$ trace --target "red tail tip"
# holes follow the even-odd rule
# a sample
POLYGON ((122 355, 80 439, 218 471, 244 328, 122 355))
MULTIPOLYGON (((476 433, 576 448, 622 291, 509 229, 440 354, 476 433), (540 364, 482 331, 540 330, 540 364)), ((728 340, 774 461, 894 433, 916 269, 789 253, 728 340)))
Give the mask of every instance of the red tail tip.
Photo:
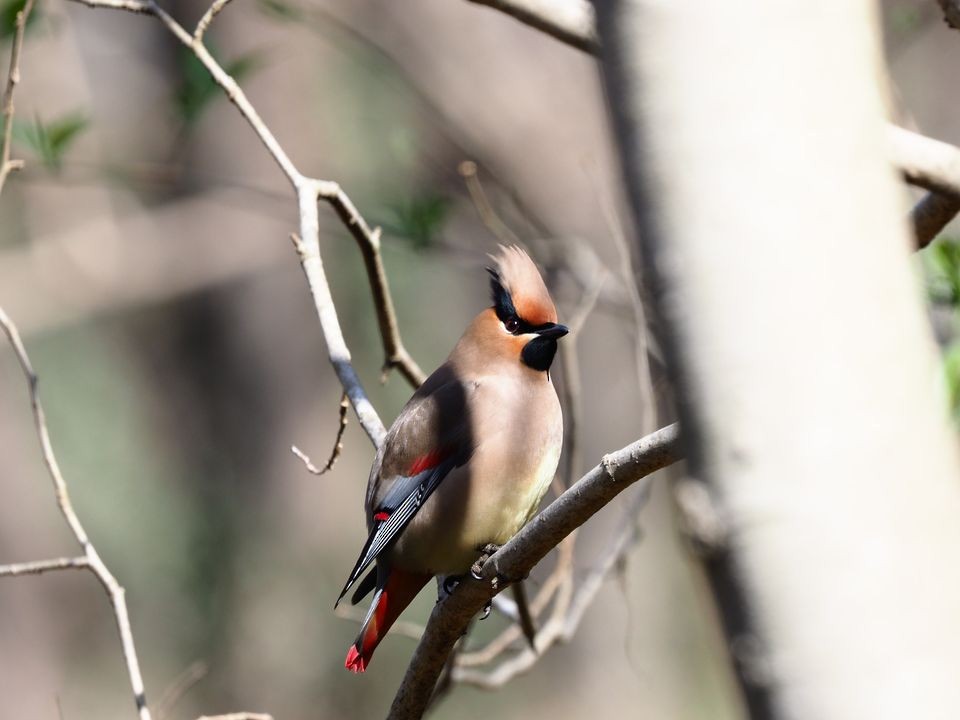
POLYGON ((351 645, 346 658, 345 664, 345 668, 354 673, 362 673, 366 670, 367 661, 358 651, 355 645, 351 645))

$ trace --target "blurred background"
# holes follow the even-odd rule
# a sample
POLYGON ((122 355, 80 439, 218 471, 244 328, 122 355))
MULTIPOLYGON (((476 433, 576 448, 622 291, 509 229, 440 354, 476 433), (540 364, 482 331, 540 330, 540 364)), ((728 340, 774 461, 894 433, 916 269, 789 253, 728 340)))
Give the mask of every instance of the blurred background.
MULTIPOLYGON (((153 19, 53 0, 40 0, 27 30, 13 152, 28 162, 0 195, 0 303, 19 326, 38 372, 54 445, 80 517, 109 567, 125 586, 149 701, 154 705, 183 672, 201 662, 205 672, 177 701, 171 719, 238 710, 271 712, 276 719, 383 717, 415 646, 396 631, 383 643, 367 675, 349 675, 342 663, 358 623, 335 616, 332 605, 366 535, 361 505, 373 448, 350 414, 342 457, 329 474, 313 477, 289 451, 295 443, 321 465, 334 442, 340 397, 304 278, 288 238, 298 219, 292 191, 279 169, 200 65, 153 19)), ((651 386, 661 390, 653 341, 653 381, 638 373, 638 341, 624 250, 633 232, 622 225, 620 182, 597 69, 591 58, 491 10, 462 1, 246 0, 229 5, 206 35, 212 52, 237 79, 295 163, 304 173, 340 182, 370 223, 384 228, 383 252, 405 344, 426 372, 440 364, 470 318, 487 304, 486 255, 498 242, 459 168, 471 160, 490 206, 544 267, 564 321, 601 276, 604 285, 578 340, 582 397, 577 475, 658 424, 651 386)), ((632 718, 731 718, 740 715, 708 595, 677 531, 666 487, 659 480, 641 518, 642 538, 607 583, 570 644, 553 647, 532 670, 494 693, 458 686, 434 711, 435 718, 525 717, 535 711, 560 719, 629 712, 632 718)), ((127 718, 135 711, 110 607, 98 583, 86 572, 0 580, 0 718, 127 718)), ((34 433, 26 389, 11 352, 0 348, 0 564, 72 554, 76 547, 56 508, 34 433)), ((883 31, 898 119, 936 138, 960 144, 960 125, 951 92, 960 56, 960 39, 929 0, 883 2, 883 31)), ((341 324, 367 392, 388 425, 412 391, 398 374, 380 383, 383 355, 360 253, 331 210, 321 205, 321 246, 341 324)), ((951 343, 960 288, 960 249, 943 239, 922 255, 952 377, 960 377, 960 354, 951 343)), ((623 518, 629 492, 582 531, 575 564, 586 572, 623 518)), ((0 0, 0 57, 6 69, 13 19, 23 0, 0 0)), ((207 5, 196 0, 162 4, 189 28, 207 5)), ((434 601, 426 591, 403 619, 423 623, 434 601)), ((474 646, 507 622, 495 615, 474 629, 474 646)), ((528 581, 533 592, 543 580, 542 569, 528 581)))

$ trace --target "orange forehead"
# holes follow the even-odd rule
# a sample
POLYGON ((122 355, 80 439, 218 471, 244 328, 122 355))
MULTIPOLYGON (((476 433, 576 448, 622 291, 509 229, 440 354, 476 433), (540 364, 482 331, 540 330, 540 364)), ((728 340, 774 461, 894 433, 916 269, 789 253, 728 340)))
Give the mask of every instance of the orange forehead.
POLYGON ((514 305, 520 318, 535 326, 550 322, 557 322, 557 316, 555 308, 552 302, 549 302, 549 306, 545 305, 541 299, 537 298, 533 298, 526 296, 513 294, 514 305))
POLYGON ((556 309, 537 267, 526 253, 516 246, 506 247, 501 246, 498 253, 492 257, 496 267, 496 272, 504 288, 509 294, 515 309, 520 318, 533 325, 557 321, 556 309))

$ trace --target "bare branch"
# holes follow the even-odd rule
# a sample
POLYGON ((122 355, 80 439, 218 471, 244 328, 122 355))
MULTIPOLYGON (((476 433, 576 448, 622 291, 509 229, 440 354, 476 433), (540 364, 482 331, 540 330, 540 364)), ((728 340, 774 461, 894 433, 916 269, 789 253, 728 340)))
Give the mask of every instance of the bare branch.
POLYGON ((427 377, 403 345, 381 253, 381 229, 377 228, 371 230, 344 192, 337 186, 335 193, 326 198, 355 239, 361 251, 373 297, 382 344, 385 355, 382 381, 385 381, 390 370, 396 368, 415 390, 427 377))
POLYGON ((113 608, 132 689, 140 720, 151 720, 129 620, 124 590, 103 562, 94 546, 90 541, 73 508, 64 479, 55 456, 49 436, 45 415, 38 393, 38 380, 16 327, 0 307, 0 323, 13 348, 27 381, 36 430, 41 444, 43 458, 53 482, 58 507, 84 553, 85 563, 101 583, 109 598, 113 608))
POLYGON ((898 167, 905 180, 911 184, 933 191, 953 196, 960 196, 960 149, 947 143, 927 137, 891 124, 888 128, 888 143, 894 165, 898 167))
MULTIPOLYGON (((296 191, 300 218, 299 236, 293 240, 313 298, 332 365, 357 414, 359 421, 374 445, 378 447, 387 431, 369 400, 353 367, 326 278, 319 249, 319 224, 317 202, 321 198, 328 202, 360 246, 373 292, 388 366, 398 368, 411 384, 419 384, 424 375, 405 349, 400 339, 391 297, 380 257, 378 234, 371 229, 348 196, 337 183, 305 176, 298 170, 237 83, 216 61, 202 42, 204 26, 201 20, 193 36, 153 0, 71 0, 92 7, 114 8, 155 15, 167 30, 196 56, 252 128, 296 191)), ((226 3, 216 0, 208 11, 211 20, 226 3)))
POLYGON ((323 333, 327 341, 328 355, 343 388, 350 398, 361 425, 376 447, 380 446, 387 431, 369 400, 352 365, 350 353, 343 338, 333 301, 326 278, 319 249, 319 234, 316 202, 317 192, 315 187, 300 192, 301 228, 305 233, 303 239, 296 235, 292 236, 302 268, 306 276, 323 333))
POLYGON ((576 583, 576 591, 569 595, 574 583, 567 581, 567 601, 558 604, 560 611, 554 613, 550 620, 536 636, 535 649, 528 648, 502 663, 492 671, 484 672, 467 668, 465 663, 460 663, 453 675, 453 681, 489 690, 497 689, 534 666, 542 655, 551 645, 569 642, 575 634, 589 605, 593 602, 606 577, 619 563, 634 544, 637 534, 634 518, 647 497, 646 492, 640 496, 640 502, 632 503, 629 522, 619 530, 607 548, 597 555, 600 561, 587 576, 576 583))
POLYGON ((638 480, 680 459, 681 453, 678 426, 674 423, 620 450, 605 456, 602 461, 536 517, 485 563, 483 570, 483 581, 468 579, 458 585, 453 593, 435 606, 426 629, 393 702, 389 716, 393 720, 405 720, 421 716, 451 649, 471 619, 504 584, 493 582, 498 578, 517 578, 525 576, 533 566, 561 541, 624 490, 638 480))
POLYGON ((198 22, 193 35, 193 39, 195 43, 201 43, 204 35, 213 20, 224 8, 231 0, 215 0, 198 22))
MULTIPOLYGON (((890 132, 895 164, 900 170, 906 181, 934 192, 957 197, 956 201, 951 199, 926 197, 911 212, 910 219, 913 226, 918 248, 924 248, 960 210, 960 149, 891 125, 890 132)), ((596 31, 594 7, 585 1, 567 2, 567 0, 468 0, 497 9, 534 28, 538 29, 571 46, 592 54, 598 54, 600 46, 596 31), (556 33, 555 28, 564 28, 556 33)), ((938 0, 949 26, 960 29, 960 0, 938 0)))
POLYGON ((482 221, 489 231, 502 243, 506 245, 524 245, 519 237, 501 219, 490 203, 482 184, 479 179, 477 163, 467 160, 459 164, 458 171, 464 181, 472 201, 482 221))
POLYGON ((89 563, 86 557, 68 557, 4 565, 0 565, 0 577, 12 577, 29 574, 41 574, 47 572, 68 569, 89 569, 89 563))
POLYGON ((210 716, 201 716, 196 720, 274 720, 271 715, 263 713, 241 712, 210 716))
POLYGON ((960 29, 960 0, 937 0, 944 14, 944 19, 947 25, 954 29, 960 29))
POLYGON ((322 475, 331 470, 334 465, 340 456, 343 447, 342 438, 347 425, 347 411, 349 407, 349 401, 345 392, 343 392, 339 406, 339 424, 333 449, 329 458, 325 466, 321 469, 316 467, 308 456, 296 446, 291 446, 292 453, 300 459, 311 474, 318 475, 322 475))
POLYGON ((72 0, 89 8, 101 8, 118 9, 139 14, 152 14, 152 3, 148 0, 72 0))
POLYGON ((960 197, 954 197, 933 192, 929 192, 912 208, 910 215, 910 220, 914 233, 917 248, 921 249, 929 245, 946 226, 950 222, 955 218, 960 210, 960 197))
POLYGON ((4 93, 2 110, 3 118, 3 126, 2 147, 0 147, 0 191, 1 193, 7 177, 12 172, 21 169, 23 165, 23 160, 11 160, 10 155, 14 114, 14 91, 20 79, 20 59, 26 24, 34 5, 34 0, 27 0, 22 10, 17 13, 13 41, 11 45, 11 55, 6 88, 4 93))
POLYGON ((474 3, 488 6, 501 11, 528 25, 545 33, 571 46, 589 53, 596 53, 599 49, 599 41, 596 33, 594 8, 588 0, 469 0, 474 3))

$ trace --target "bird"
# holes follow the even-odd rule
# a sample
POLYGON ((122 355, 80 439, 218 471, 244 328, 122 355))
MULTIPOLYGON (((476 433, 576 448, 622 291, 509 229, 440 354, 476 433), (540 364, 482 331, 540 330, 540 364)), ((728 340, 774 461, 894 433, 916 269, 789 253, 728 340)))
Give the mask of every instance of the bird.
POLYGON ((393 623, 434 575, 441 578, 441 590, 460 578, 504 544, 532 518, 554 476, 560 458, 563 434, 562 410, 549 372, 561 339, 569 329, 558 322, 557 311, 541 275, 528 253, 516 246, 499 246, 488 269, 493 304, 480 312, 468 326, 445 361, 413 394, 389 429, 372 463, 365 498, 368 538, 338 598, 338 604, 369 566, 375 565, 357 587, 351 601, 355 605, 373 590, 374 594, 357 638, 346 655, 345 668, 357 674, 365 671, 375 650, 393 623))

